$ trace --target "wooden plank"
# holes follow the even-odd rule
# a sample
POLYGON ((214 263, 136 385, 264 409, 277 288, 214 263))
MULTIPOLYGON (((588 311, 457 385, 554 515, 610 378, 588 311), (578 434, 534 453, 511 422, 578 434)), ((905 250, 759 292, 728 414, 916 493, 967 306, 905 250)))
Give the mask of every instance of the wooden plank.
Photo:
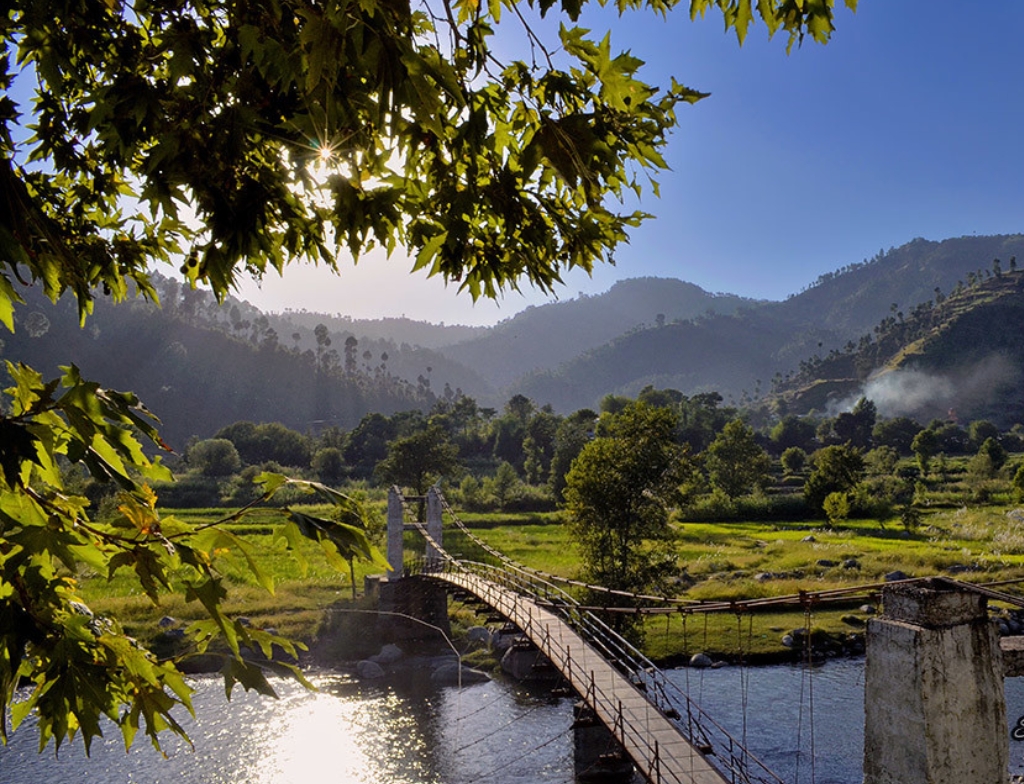
POLYGON ((642 775, 655 784, 674 782, 681 784, 726 784, 726 780, 688 740, 681 730, 655 707, 639 689, 557 615, 526 598, 475 575, 467 573, 450 573, 436 576, 474 593, 520 628, 523 632, 557 668, 616 738, 642 775))

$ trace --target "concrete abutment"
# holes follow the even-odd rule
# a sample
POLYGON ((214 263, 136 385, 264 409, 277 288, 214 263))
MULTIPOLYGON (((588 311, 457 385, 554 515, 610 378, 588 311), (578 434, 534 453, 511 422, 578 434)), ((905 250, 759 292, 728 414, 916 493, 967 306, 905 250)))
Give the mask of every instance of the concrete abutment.
POLYGON ((986 599, 982 595, 940 579, 887 586, 883 592, 884 614, 868 622, 865 679, 865 719, 864 784, 1004 784, 1008 781, 1009 749, 1001 656, 997 631, 988 616, 986 599))

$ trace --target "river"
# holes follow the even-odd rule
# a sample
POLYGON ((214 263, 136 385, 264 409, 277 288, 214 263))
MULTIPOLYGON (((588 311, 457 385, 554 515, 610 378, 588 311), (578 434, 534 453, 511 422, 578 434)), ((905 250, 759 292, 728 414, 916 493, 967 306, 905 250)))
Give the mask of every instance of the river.
MULTIPOLYGON (((226 702, 219 678, 195 679, 197 719, 184 722, 195 743, 194 748, 167 736, 164 760, 140 733, 129 754, 112 728, 108 738, 95 740, 90 759, 77 739, 54 756, 52 746, 39 755, 34 728, 24 725, 0 751, 0 784, 229 784, 542 784, 572 784, 572 700, 551 698, 544 692, 498 681, 456 689, 435 687, 419 671, 410 671, 381 683, 361 682, 346 673, 324 672, 310 674, 318 690, 310 693, 291 681, 275 681, 277 700, 236 689, 230 702, 226 702)), ((863 660, 838 660, 814 667, 784 666, 673 671, 670 675, 738 739, 742 740, 789 784, 860 784, 863 735, 863 660)), ((1006 680, 1009 723, 1024 715, 1024 682, 1016 678, 1006 680)), ((1024 773, 1024 743, 1011 741, 1011 772, 1024 773)))

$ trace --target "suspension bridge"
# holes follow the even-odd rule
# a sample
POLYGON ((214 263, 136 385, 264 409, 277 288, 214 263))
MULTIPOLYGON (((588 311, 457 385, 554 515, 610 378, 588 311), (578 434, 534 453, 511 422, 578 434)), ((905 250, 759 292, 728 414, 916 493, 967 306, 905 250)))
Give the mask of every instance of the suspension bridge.
POLYGON ((486 544, 464 525, 435 486, 425 497, 403 497, 397 487, 390 490, 388 506, 388 559, 396 585, 405 576, 416 576, 477 598, 510 624, 562 677, 596 721, 604 726, 635 770, 651 784, 783 784, 779 778, 695 703, 646 657, 594 614, 594 610, 652 613, 748 612, 774 605, 796 605, 805 610, 809 629, 812 607, 862 596, 883 596, 886 612, 868 626, 865 689, 864 784, 915 782, 1003 784, 1007 778, 1008 756, 1002 674, 1024 674, 1024 638, 999 639, 985 607, 989 599, 1024 608, 1024 600, 994 589, 1004 584, 972 585, 939 576, 764 599, 703 602, 626 593, 547 574, 523 566, 486 544), (486 554, 493 564, 456 557, 443 548, 444 517, 486 554), (611 594, 631 601, 631 607, 585 607, 566 589, 583 588, 591 595, 611 594), (425 543, 423 556, 405 558, 404 534, 414 530, 425 543), (969 672, 953 689, 941 672, 969 672))
POLYGON ((396 574, 437 580, 475 597, 517 628, 521 634, 554 668, 595 717, 607 729, 638 772, 651 784, 783 784, 781 780, 672 683, 650 660, 547 576, 520 566, 482 542, 464 526, 435 488, 424 498, 405 497, 394 487, 389 496, 388 560, 396 574), (443 547, 442 524, 445 512, 454 525, 500 561, 500 565, 463 560, 450 555, 443 547), (407 531, 417 531, 426 542, 425 556, 405 559, 401 535, 407 531), (418 520, 417 507, 426 507, 426 520, 418 520))

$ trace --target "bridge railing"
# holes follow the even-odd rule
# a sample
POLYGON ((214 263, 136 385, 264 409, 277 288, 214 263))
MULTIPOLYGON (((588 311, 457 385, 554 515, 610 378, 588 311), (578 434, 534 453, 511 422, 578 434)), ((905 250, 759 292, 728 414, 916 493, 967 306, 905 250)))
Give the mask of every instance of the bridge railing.
MULTIPOLYGON (((442 557, 407 563, 408 574, 470 573, 484 579, 488 584, 520 596, 561 616, 572 629, 626 677, 634 688, 642 692, 651 705, 676 725, 693 746, 707 755, 713 755, 715 766, 735 784, 782 784, 782 780, 748 751, 641 652, 591 612, 580 607, 577 601, 563 589, 530 572, 510 566, 499 567, 489 564, 454 559, 442 550, 442 557)), ((630 739, 636 746, 647 747, 648 759, 660 760, 661 756, 656 744, 652 747, 642 731, 644 717, 632 715, 617 698, 603 691, 594 683, 592 674, 581 671, 568 649, 546 635, 546 628, 530 628, 534 617, 527 612, 524 633, 535 639, 545 639, 548 658, 571 680, 577 683, 588 683, 590 703, 616 719, 619 739, 630 739)), ((492 606, 500 607, 503 601, 496 594, 479 597, 492 606)), ((654 770, 644 772, 654 782, 669 781, 654 770)))

